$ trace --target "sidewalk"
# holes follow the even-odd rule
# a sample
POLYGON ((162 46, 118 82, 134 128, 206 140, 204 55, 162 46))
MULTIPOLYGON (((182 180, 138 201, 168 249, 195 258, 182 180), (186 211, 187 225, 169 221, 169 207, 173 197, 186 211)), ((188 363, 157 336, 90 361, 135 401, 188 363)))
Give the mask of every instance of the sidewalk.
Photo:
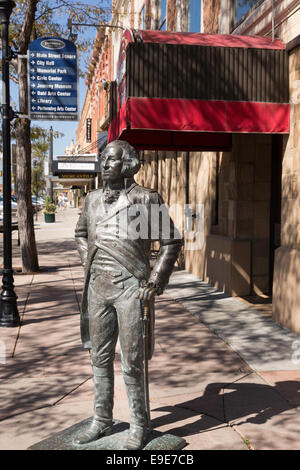
MULTIPOLYGON (((187 442, 186 450, 299 449, 300 423, 300 361, 292 360, 295 344, 300 338, 273 322, 271 318, 224 294, 183 271, 174 271, 167 291, 156 300, 156 350, 150 365, 150 398, 152 425, 157 431, 170 433, 184 438, 187 442)), ((81 348, 79 324, 79 308, 83 279, 83 273, 73 238, 78 212, 76 208, 58 212, 56 224, 44 224, 41 213, 35 227, 41 272, 29 275, 15 274, 15 281, 19 311, 22 322, 20 328, 0 328, 0 394, 1 398, 0 421, 0 449, 26 449, 35 443, 92 415, 93 403, 93 386, 89 354, 81 348)), ((129 422, 129 411, 120 366, 120 357, 117 352, 115 364, 115 397, 114 418, 129 422)), ((21 265, 17 243, 17 234, 13 234, 14 268, 21 265)))

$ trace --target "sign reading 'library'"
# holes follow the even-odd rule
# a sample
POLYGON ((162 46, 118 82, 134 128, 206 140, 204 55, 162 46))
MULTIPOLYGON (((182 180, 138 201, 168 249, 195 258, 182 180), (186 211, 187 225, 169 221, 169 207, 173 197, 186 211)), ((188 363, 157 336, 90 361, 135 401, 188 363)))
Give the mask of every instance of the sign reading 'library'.
POLYGON ((59 38, 40 38, 30 43, 28 54, 29 76, 29 111, 30 119, 39 120, 78 120, 78 81, 77 58, 77 47, 70 41, 59 38))

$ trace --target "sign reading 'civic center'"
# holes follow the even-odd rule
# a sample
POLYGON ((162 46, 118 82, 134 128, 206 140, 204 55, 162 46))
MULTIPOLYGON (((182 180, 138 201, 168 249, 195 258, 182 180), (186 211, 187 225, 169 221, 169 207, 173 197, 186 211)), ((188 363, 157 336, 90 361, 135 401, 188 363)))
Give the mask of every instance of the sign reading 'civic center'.
POLYGON ((39 120, 78 120, 78 78, 77 55, 77 48, 71 41, 59 38, 40 38, 30 43, 28 54, 29 76, 29 111, 30 119, 39 120))

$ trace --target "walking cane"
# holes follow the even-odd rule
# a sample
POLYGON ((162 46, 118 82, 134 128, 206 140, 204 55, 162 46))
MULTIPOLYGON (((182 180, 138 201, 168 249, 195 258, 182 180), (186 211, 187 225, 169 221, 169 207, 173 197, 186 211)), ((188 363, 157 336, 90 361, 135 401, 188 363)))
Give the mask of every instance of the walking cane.
POLYGON ((148 426, 149 431, 151 428, 150 406, 149 397, 149 389, 148 366, 148 339, 149 335, 148 330, 149 330, 150 310, 149 301, 143 301, 143 309, 142 307, 143 314, 142 318, 143 324, 143 332, 144 354, 144 379, 145 401, 145 407, 148 426))

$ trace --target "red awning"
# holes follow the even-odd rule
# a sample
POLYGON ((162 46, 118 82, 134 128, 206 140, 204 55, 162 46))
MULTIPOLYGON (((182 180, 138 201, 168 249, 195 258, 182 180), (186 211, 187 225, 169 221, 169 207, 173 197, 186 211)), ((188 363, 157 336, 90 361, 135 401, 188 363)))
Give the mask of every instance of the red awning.
POLYGON ((167 148, 174 149, 178 146, 178 150, 201 150, 209 148, 213 150, 229 150, 231 143, 231 133, 289 133, 289 108, 288 104, 239 102, 211 101, 168 99, 130 98, 123 105, 120 111, 109 126, 108 141, 119 139, 127 140, 141 149, 143 145, 149 149, 167 148))
POLYGON ((140 149, 193 150, 230 150, 232 133, 289 133, 288 76, 288 63, 284 44, 280 41, 265 37, 226 35, 214 35, 187 33, 174 33, 158 31, 126 31, 124 35, 121 49, 118 73, 117 91, 112 118, 108 134, 108 141, 123 139, 140 149))
POLYGON ((271 37, 263 36, 251 36, 223 34, 208 34, 198 33, 176 32, 153 30, 144 30, 140 31, 134 31, 131 35, 131 40, 141 41, 145 43, 155 43, 174 44, 196 45, 222 47, 237 47, 244 48, 267 49, 285 49, 285 44, 280 40, 275 38, 273 42, 271 37))

